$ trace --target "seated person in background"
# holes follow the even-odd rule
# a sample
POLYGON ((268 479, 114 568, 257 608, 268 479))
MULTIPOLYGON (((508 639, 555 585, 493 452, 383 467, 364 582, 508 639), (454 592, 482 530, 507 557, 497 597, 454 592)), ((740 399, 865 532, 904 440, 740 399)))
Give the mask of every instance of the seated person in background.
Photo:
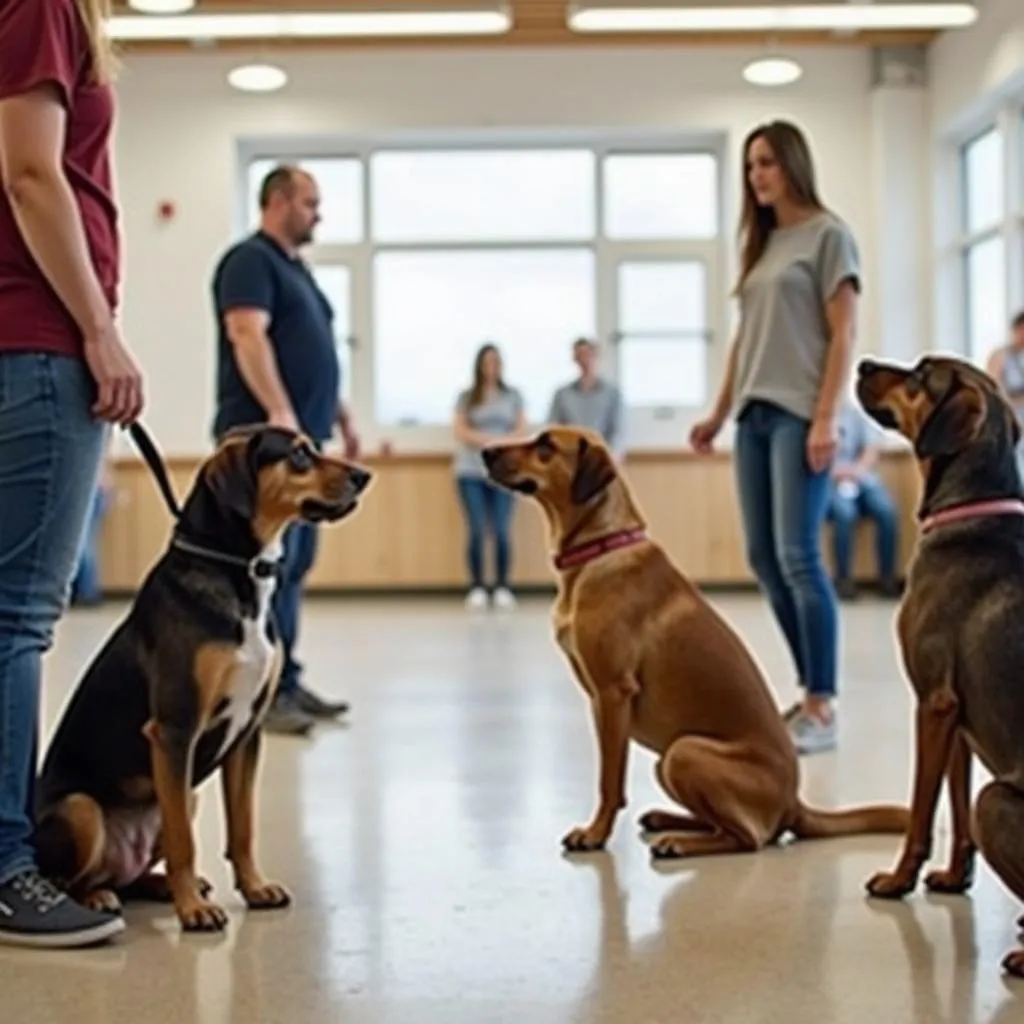
POLYGON ((109 456, 102 465, 94 494, 75 576, 72 583, 70 603, 75 606, 94 606, 102 603, 103 591, 100 576, 100 552, 99 547, 102 525, 114 495, 114 487, 109 456))
POLYGON ((593 429, 601 435, 618 461, 624 456, 621 393, 617 386, 598 375, 599 350, 595 341, 582 337, 573 342, 572 358, 581 371, 576 380, 561 387, 554 394, 548 418, 552 424, 593 429))
POLYGON ((838 446, 832 472, 831 492, 828 518, 832 524, 837 591, 842 599, 856 598, 857 588, 851 574, 852 554, 857 523, 862 517, 874 520, 880 591, 887 596, 897 596, 900 590, 895 571, 898 536, 898 514, 895 504, 884 483, 875 471, 878 454, 878 440, 874 426, 857 406, 847 400, 840 413, 838 446))

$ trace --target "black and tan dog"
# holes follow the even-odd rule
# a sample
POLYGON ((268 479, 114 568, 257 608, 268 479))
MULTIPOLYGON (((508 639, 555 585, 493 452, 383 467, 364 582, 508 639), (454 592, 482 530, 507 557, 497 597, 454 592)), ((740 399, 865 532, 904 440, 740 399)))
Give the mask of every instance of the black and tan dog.
MULTIPOLYGON (((977 847, 1011 892, 1024 901, 1024 498, 1014 452, 1022 434, 1014 413, 990 377, 958 359, 927 357, 911 368, 865 361, 858 368, 857 394, 862 407, 882 426, 896 431, 912 442, 923 476, 919 539, 898 617, 898 633, 904 667, 916 697, 916 755, 911 822, 896 869, 872 877, 866 888, 875 897, 899 898, 912 891, 931 852, 934 816, 943 778, 947 778, 954 834, 948 867, 928 874, 924 883, 935 892, 964 892, 972 885, 977 847), (971 760, 972 750, 993 776, 971 809, 971 760)), ((1009 953, 1003 965, 1011 973, 1024 976, 1024 950, 1009 953)))
POLYGON ((262 425, 230 434, 200 469, 169 546, 145 579, 128 613, 99 652, 70 699, 47 752, 36 794, 37 852, 40 869, 88 906, 118 911, 121 897, 139 896, 172 901, 185 930, 222 930, 226 911, 208 899, 208 887, 198 875, 192 825, 194 788, 220 768, 228 838, 227 850, 236 886, 251 909, 281 907, 291 900, 284 888, 263 878, 254 853, 254 789, 260 746, 260 722, 275 693, 282 661, 271 610, 284 528, 295 519, 332 522, 351 514, 371 478, 368 471, 319 453, 304 435, 262 425), (166 861, 166 875, 153 872, 161 860, 166 861))
POLYGON ((635 500, 601 439, 590 431, 555 427, 528 441, 493 444, 482 452, 492 480, 535 499, 546 515, 558 573, 558 594, 552 615, 556 638, 590 703, 599 751, 599 800, 591 822, 566 834, 562 844, 572 852, 602 849, 624 804, 628 746, 633 740, 658 755, 657 777, 668 796, 691 813, 653 811, 640 818, 645 831, 662 834, 652 845, 653 856, 665 858, 758 851, 789 832, 803 839, 905 831, 908 808, 895 806, 858 807, 833 813, 808 807, 800 800, 797 753, 757 663, 738 635, 649 536, 635 500))

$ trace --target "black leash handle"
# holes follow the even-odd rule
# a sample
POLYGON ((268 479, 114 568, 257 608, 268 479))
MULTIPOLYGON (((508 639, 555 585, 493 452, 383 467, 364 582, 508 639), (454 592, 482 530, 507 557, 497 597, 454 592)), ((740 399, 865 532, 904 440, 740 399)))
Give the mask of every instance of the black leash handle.
POLYGON ((181 510, 172 487, 164 461, 147 430, 137 421, 130 424, 128 428, 132 438, 154 476, 169 510, 175 519, 181 519, 181 510))

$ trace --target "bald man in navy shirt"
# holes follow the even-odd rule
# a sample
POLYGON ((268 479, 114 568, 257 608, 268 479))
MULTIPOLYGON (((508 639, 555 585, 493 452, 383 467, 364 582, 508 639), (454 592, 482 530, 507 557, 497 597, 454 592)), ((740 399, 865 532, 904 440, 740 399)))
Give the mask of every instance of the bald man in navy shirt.
MULTIPOLYGON (((220 260, 212 282, 218 329, 217 393, 214 435, 219 437, 232 428, 262 421, 304 431, 317 445, 325 444, 338 426, 348 458, 359 457, 359 440, 350 415, 340 398, 341 369, 336 346, 332 307, 299 254, 300 247, 310 242, 319 219, 320 195, 314 178, 297 167, 284 165, 267 174, 260 192, 260 228, 233 246, 220 260)), ((274 611, 284 648, 285 662, 276 699, 264 726, 274 732, 306 734, 319 718, 333 718, 349 710, 345 702, 329 703, 301 684, 302 667, 294 656, 304 578, 315 562, 318 534, 315 524, 294 522, 284 534, 284 567, 274 599, 274 611)))

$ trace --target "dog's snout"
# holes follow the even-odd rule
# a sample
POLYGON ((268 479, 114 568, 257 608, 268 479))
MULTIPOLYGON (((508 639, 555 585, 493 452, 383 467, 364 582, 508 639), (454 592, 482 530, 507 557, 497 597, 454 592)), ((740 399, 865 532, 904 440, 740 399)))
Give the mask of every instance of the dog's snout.
POLYGON ((356 489, 357 493, 361 493, 366 487, 372 479, 372 474, 367 470, 358 467, 354 467, 349 470, 348 478, 351 485, 356 489))
POLYGON ((483 448, 481 451, 481 455, 483 460, 488 467, 493 466, 500 456, 500 451, 496 448, 483 448))
POLYGON ((880 369, 879 364, 873 360, 869 359, 862 359, 858 365, 858 373, 860 377, 868 376, 876 372, 880 369))

